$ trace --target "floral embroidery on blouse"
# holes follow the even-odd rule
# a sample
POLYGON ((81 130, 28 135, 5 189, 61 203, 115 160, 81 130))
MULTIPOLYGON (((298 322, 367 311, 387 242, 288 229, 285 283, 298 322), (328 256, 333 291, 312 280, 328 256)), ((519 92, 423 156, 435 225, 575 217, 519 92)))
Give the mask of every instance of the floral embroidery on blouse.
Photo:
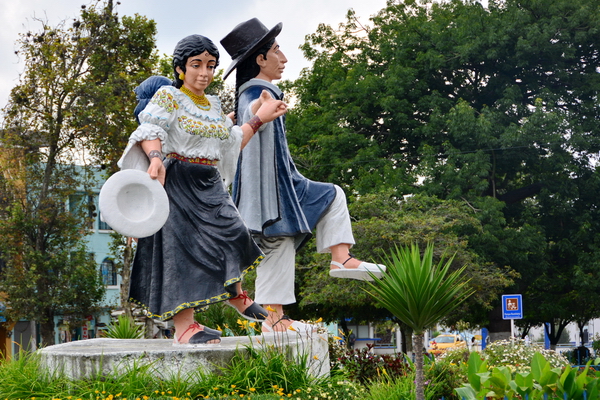
POLYGON ((229 131, 224 124, 220 123, 204 123, 200 120, 191 118, 184 115, 178 117, 180 127, 187 132, 192 135, 198 135, 204 137, 213 137, 218 138, 223 140, 229 138, 229 131))
POLYGON ((165 90, 159 90, 153 97, 151 100, 152 103, 154 103, 163 108, 168 112, 171 113, 179 108, 178 104, 175 100, 172 94, 165 90))

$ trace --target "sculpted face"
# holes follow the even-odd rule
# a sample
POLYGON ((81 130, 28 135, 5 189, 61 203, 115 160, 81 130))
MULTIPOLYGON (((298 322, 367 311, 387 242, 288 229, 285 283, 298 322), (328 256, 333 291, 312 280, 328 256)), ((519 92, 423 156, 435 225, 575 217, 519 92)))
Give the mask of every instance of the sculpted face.
POLYGON ((288 60, 287 59, 276 41, 268 52, 266 58, 262 55, 257 56, 256 61, 260 68, 260 73, 255 77, 270 82, 281 79, 283 71, 288 60))
MULTIPOLYGON (((203 95, 205 90, 212 81, 217 63, 216 58, 207 52, 201 54, 189 57, 186 63, 186 67, 185 76, 183 80, 183 85, 189 89, 189 90, 198 95, 203 95)), ((177 66, 177 72, 179 73, 184 72, 177 66)))

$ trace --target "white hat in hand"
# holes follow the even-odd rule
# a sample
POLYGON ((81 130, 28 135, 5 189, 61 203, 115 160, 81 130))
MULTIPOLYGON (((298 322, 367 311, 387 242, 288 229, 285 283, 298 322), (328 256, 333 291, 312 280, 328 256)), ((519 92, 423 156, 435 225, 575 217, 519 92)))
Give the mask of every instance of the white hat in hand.
POLYGON ((169 203, 167 195, 160 182, 151 178, 147 172, 134 169, 125 169, 114 174, 105 182, 100 192, 99 201, 99 206, 102 218, 112 229, 125 236, 139 238, 151 236, 162 228, 169 215, 169 203))

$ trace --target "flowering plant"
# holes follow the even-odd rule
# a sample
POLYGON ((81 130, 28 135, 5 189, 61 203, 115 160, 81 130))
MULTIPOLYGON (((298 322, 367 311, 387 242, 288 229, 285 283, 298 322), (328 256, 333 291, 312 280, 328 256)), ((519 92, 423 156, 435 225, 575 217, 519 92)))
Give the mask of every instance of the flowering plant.
POLYGON ((551 350, 547 350, 539 346, 525 344, 524 340, 518 339, 511 340, 502 340, 493 342, 488 345, 483 352, 482 356, 490 368, 502 366, 506 366, 511 372, 526 372, 531 370, 531 363, 535 354, 539 352, 552 368, 567 366, 569 363, 567 359, 558 352, 551 350))

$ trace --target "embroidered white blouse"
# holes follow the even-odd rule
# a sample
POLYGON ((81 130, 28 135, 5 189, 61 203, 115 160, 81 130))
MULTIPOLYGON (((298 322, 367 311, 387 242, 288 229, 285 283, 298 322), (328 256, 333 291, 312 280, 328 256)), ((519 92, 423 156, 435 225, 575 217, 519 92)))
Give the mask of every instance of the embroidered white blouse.
POLYGON ((211 104, 210 108, 204 109, 198 106, 185 94, 173 86, 163 86, 155 94, 149 103, 139 115, 140 125, 130 136, 127 146, 118 164, 122 170, 132 168, 147 171, 149 164, 149 160, 139 144, 143 140, 161 139, 163 154, 175 153, 188 158, 204 158, 212 160, 218 160, 217 167, 226 186, 230 184, 234 178, 243 134, 241 128, 233 124, 230 118, 226 117, 222 111, 220 99, 215 96, 206 95, 211 104))

